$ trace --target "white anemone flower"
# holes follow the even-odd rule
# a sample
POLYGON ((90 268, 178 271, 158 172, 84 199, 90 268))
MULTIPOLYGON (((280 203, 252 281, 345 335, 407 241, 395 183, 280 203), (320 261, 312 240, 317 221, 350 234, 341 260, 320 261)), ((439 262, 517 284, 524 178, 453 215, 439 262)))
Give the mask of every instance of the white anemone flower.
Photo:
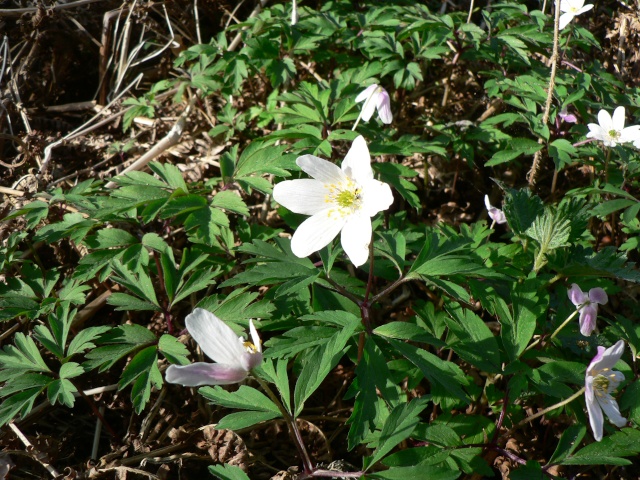
POLYGON ((614 345, 606 350, 603 346, 598 346, 598 352, 587 368, 585 380, 585 398, 590 424, 596 441, 601 441, 603 434, 603 411, 614 425, 621 428, 626 425, 627 419, 621 416, 618 404, 611 394, 625 378, 622 372, 611 370, 622 356, 624 349, 624 341, 620 340, 614 345))
POLYGON ((590 138, 594 138, 603 142, 605 146, 614 147, 618 144, 630 142, 640 141, 640 126, 636 125, 624 128, 625 120, 625 109, 622 105, 614 109, 613 117, 604 109, 598 113, 598 120, 599 124, 592 123, 588 124, 590 130, 586 136, 590 138))
POLYGON ((591 10, 594 6, 593 4, 584 5, 585 1, 583 0, 561 0, 560 6, 560 10, 565 13, 560 16, 559 21, 559 29, 561 30, 567 26, 571 21, 576 16, 591 10))
POLYGON ((580 287, 574 283, 568 291, 568 296, 571 301, 578 309, 580 313, 579 320, 580 332, 585 336, 590 336, 593 331, 596 327, 596 322, 598 313, 598 305, 605 305, 608 301, 608 297, 606 293, 602 288, 598 287, 590 289, 588 293, 582 291, 580 287))
POLYGON ((349 259, 356 267, 363 264, 367 261, 372 233, 371 217, 388 208, 393 202, 393 196, 389 185, 374 179, 368 147, 363 137, 358 135, 342 163, 342 168, 326 160, 310 155, 305 155, 297 158, 296 162, 299 167, 313 178, 283 181, 274 186, 273 198, 279 203, 293 212, 311 216, 298 227, 291 240, 291 247, 294 254, 301 258, 306 257, 327 245, 341 232, 341 244, 349 259))
POLYGON ((263 359, 260 339, 254 324, 250 320, 250 329, 251 341, 245 341, 243 337, 238 337, 230 327, 211 312, 197 307, 192 313, 187 316, 185 321, 187 329, 204 353, 216 363, 199 362, 184 366, 170 365, 166 371, 165 378, 167 382, 192 387, 207 385, 221 385, 237 383, 245 379, 250 370, 261 364, 263 359))
POLYGON ((390 98, 388 92, 382 87, 376 84, 373 84, 368 87, 357 96, 355 101, 358 103, 364 101, 364 102, 360 116, 365 121, 369 121, 376 109, 377 109, 379 117, 383 123, 388 124, 392 123, 392 115, 390 105, 390 98))
POLYGON ((485 195, 484 199, 486 208, 488 212, 489 217, 491 218, 493 222, 499 224, 503 224, 507 222, 506 216, 502 210, 492 206, 489 199, 489 195, 485 195))

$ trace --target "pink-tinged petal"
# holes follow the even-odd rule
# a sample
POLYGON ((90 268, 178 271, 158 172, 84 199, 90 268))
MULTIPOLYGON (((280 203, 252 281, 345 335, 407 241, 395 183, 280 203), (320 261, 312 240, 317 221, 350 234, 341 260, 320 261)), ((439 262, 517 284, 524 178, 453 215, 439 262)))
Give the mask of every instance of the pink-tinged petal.
POLYGON ((575 14, 568 12, 562 14, 559 19, 559 30, 561 30, 565 28, 571 21, 575 16, 575 14))
POLYGON ((586 303, 589 299, 587 294, 582 291, 578 285, 574 283, 568 291, 568 296, 572 303, 577 307, 586 303))
POLYGON ((297 229, 292 237, 291 246, 293 252, 298 258, 303 258, 308 256, 324 247, 336 237, 346 222, 345 218, 335 208, 325 210, 314 215, 304 221, 297 229))
POLYGON ((345 178, 343 173, 339 167, 331 162, 312 155, 304 155, 297 158, 296 161, 297 165, 307 174, 325 184, 331 184, 338 183, 344 180, 345 178))
POLYGON ((188 331, 206 355, 213 360, 221 364, 225 364, 231 367, 236 367, 240 365, 239 360, 240 356, 245 350, 234 331, 224 322, 212 313, 201 308, 196 308, 193 312, 186 317, 185 321, 188 331))
POLYGON ((592 385, 593 377, 587 377, 586 381, 585 400, 589 421, 595 440, 598 441, 602 440, 604 419, 602 411, 595 397, 592 385))
POLYGON ((250 319, 250 331, 251 339, 253 344, 256 348, 258 352, 262 352, 262 347, 261 340, 259 336, 256 328, 252 319, 250 319))
POLYGON ((613 121, 611 115, 605 110, 603 109, 598 112, 598 119, 600 127, 607 133, 611 130, 615 129, 613 121))
POLYGON ((389 185, 383 182, 375 180, 371 180, 364 185, 361 193, 362 199, 362 212, 367 216, 371 217, 382 211, 386 210, 390 207, 394 200, 393 194, 389 185))
POLYGON ((356 103, 361 102, 366 100, 374 94, 378 87, 378 85, 376 84, 372 84, 363 91, 356 97, 355 101, 356 103))
POLYGON ((353 142, 349 150, 342 163, 342 170, 346 176, 352 179, 361 186, 373 179, 373 171, 371 167, 371 157, 366 142, 360 134, 353 142))
POLYGON ((604 305, 608 302, 608 298, 607 294, 601 287, 596 287, 589 290, 589 300, 593 303, 604 305))
POLYGON ((287 180, 279 183, 274 186, 273 195, 274 200, 283 206, 295 213, 309 215, 313 215, 328 207, 327 200, 328 191, 322 182, 314 179, 299 179, 297 180, 287 180))
POLYGON ((241 363, 244 369, 249 371, 258 366, 262 363, 263 359, 263 353, 254 353, 246 352, 241 358, 241 363))
POLYGON ((580 311, 580 316, 579 320, 580 330, 581 334, 585 336, 590 336, 596 326, 597 314, 597 309, 591 305, 585 305, 580 311))
POLYGON ((245 379, 247 375, 247 371, 239 366, 233 366, 217 363, 212 363, 198 362, 193 364, 184 366, 170 365, 165 372, 165 380, 170 383, 179 384, 188 387, 194 387, 206 385, 223 385, 237 383, 245 379))
POLYGON ((598 402, 604 413, 612 423, 618 427, 624 427, 627 423, 627 419, 621 416, 618 404, 609 394, 605 396, 595 396, 598 402))
POLYGON ((624 351, 624 341, 620 339, 617 343, 607 349, 599 345, 597 355, 593 358, 586 372, 596 371, 600 371, 604 369, 612 369, 620 359, 624 351))
POLYGON ((625 119, 625 107, 619 105, 614 111, 612 118, 612 127, 614 130, 621 131, 624 129, 625 119))
POLYGON ((503 211, 495 207, 492 207, 488 212, 490 218, 497 223, 500 224, 506 223, 506 216, 505 216, 503 211))
POLYGON ((347 221, 342 230, 341 239, 341 244, 345 252, 355 267, 359 267, 367 261, 369 254, 369 246, 372 234, 372 227, 370 217, 363 215, 352 215, 347 221))
POLYGON ((378 94, 377 101, 377 106, 378 114, 380 118, 383 123, 388 124, 392 123, 392 114, 390 106, 390 99, 389 95, 385 89, 381 89, 380 93, 378 94))

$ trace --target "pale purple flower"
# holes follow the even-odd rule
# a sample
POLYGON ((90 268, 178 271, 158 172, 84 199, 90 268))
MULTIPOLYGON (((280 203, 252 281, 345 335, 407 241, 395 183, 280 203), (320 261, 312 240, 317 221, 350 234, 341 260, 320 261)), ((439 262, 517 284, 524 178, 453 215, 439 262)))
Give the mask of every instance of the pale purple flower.
POLYGON ((170 365, 166 371, 165 378, 167 382, 179 384, 189 387, 208 385, 221 385, 237 383, 245 379, 250 370, 261 364, 263 357, 260 339, 254 324, 250 320, 250 329, 251 341, 245 341, 243 337, 238 337, 230 327, 211 312, 197 307, 192 313, 187 316, 185 321, 187 329, 204 353, 216 363, 199 362, 184 366, 170 365))
POLYGON ((590 289, 588 293, 583 292, 577 284, 573 284, 568 291, 568 296, 572 303, 577 307, 580 312, 579 322, 580 328, 580 332, 585 336, 590 336, 596 326, 597 313, 598 309, 598 304, 603 305, 608 302, 608 297, 606 293, 603 289, 598 287, 590 289))
POLYGON ((377 107, 378 115, 382 122, 389 125, 392 121, 392 115, 390 107, 390 99, 389 95, 385 89, 377 84, 373 84, 368 87, 356 97, 356 103, 364 101, 361 116, 364 121, 369 121, 377 107))
POLYGON ((484 199, 486 208, 487 208, 488 214, 494 223, 503 224, 507 222, 506 216, 503 211, 495 207, 490 204, 489 196, 485 195, 484 199))
POLYGON ((614 110, 613 117, 604 109, 598 113, 598 120, 599 124, 592 123, 588 124, 590 131, 585 135, 589 138, 594 138, 603 142, 605 146, 614 147, 618 144, 640 141, 640 126, 635 125, 625 128, 625 109, 622 105, 614 110))
POLYGON ((611 370, 620 359, 624 350, 624 340, 620 340, 614 345, 607 349, 598 345, 598 353, 592 360, 587 369, 585 379, 585 398, 589 420, 595 440, 600 441, 603 435, 603 411, 614 425, 621 428, 626 425, 627 419, 621 416, 618 404, 611 394, 625 378, 622 372, 611 370))
POLYGON ((584 5, 585 0, 561 0, 560 6, 560 10, 564 13, 560 16, 559 21, 559 29, 561 30, 567 26, 571 21, 574 17, 592 9, 595 6, 592 4, 584 5))
POLYGON ((342 168, 326 160, 310 155, 305 155, 297 158, 296 162, 299 167, 313 178, 282 181, 274 186, 273 198, 279 203, 293 212, 311 216, 298 227, 291 240, 291 250, 297 257, 304 258, 326 246, 340 233, 342 247, 352 263, 357 267, 365 263, 368 258, 372 231, 371 217, 388 208, 393 202, 393 194, 388 184, 375 180, 371 164, 371 160, 367 144, 362 136, 357 136, 342 163, 342 168))
POLYGON ((570 114, 566 108, 564 108, 558 113, 558 117, 563 121, 567 123, 575 123, 577 122, 577 118, 574 114, 570 114))

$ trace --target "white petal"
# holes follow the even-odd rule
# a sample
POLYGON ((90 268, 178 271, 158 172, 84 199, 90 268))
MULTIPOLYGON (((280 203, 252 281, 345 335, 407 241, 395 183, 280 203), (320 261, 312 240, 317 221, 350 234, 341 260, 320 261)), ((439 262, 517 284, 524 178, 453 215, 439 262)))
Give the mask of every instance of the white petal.
POLYGON ((312 155, 305 155, 297 158, 296 163, 307 174, 325 184, 339 183, 345 178, 341 169, 336 165, 328 161, 312 155))
POLYGON ((303 222, 298 228, 292 237, 291 246, 293 253, 300 258, 307 257, 312 253, 321 249, 334 239, 340 231, 344 225, 346 220, 334 209, 327 209, 312 216, 303 222))
POLYGON ((367 182, 373 179, 373 172, 371 166, 371 157, 366 142, 361 134, 353 142, 349 150, 342 163, 342 171, 350 178, 362 186, 367 182))
POLYGON ((216 362, 227 365, 231 367, 240 367, 240 356, 246 351, 242 345, 238 340, 238 336, 234 332, 229 326, 212 313, 201 308, 196 308, 193 312, 186 317, 185 321, 188 331, 206 355, 216 362))
POLYGON ((253 345, 255 346, 258 352, 262 352, 262 349, 261 340, 259 336, 256 328, 254 324, 252 319, 250 319, 250 332, 253 345))
POLYGON ((263 360, 263 353, 255 353, 245 352, 241 359, 241 363, 243 367, 246 371, 249 371, 261 364, 263 360))
POLYGON ((603 141, 607 141, 608 137, 608 132, 599 125, 598 124, 590 123, 587 127, 591 130, 586 134, 587 138, 594 138, 603 141))
POLYGON ((371 180, 364 184, 361 195, 362 195, 362 212, 368 216, 371 217, 382 211, 386 210, 390 207, 394 200, 393 194, 389 185, 385 183, 375 180, 371 180))
MULTIPOLYGON (((371 97, 371 98, 367 99, 363 105, 362 112, 361 116, 364 121, 369 121, 375 111, 376 107, 376 103, 375 98, 371 97)), ((375 92, 374 95, 375 97, 375 92)))
POLYGON ((613 124, 612 118, 606 110, 603 109, 598 112, 598 119, 600 127, 608 134, 610 130, 614 129, 613 124))
POLYGON ((484 199, 485 205, 487 210, 491 210, 493 208, 491 204, 490 205, 490 200, 488 195, 485 195, 484 199))
POLYGON ((571 21, 575 16, 573 13, 568 12, 562 14, 559 19, 559 30, 561 30, 565 28, 571 21))
POLYGON ((376 84, 372 84, 363 91, 356 97, 355 102, 360 102, 368 99, 375 92, 378 87, 378 85, 376 84))
POLYGON ((200 362, 184 366, 170 365, 165 372, 165 380, 170 383, 178 384, 189 387, 193 387, 205 385, 223 385, 237 383, 243 380, 247 375, 247 371, 239 366, 231 366, 223 364, 219 364, 200 362))
POLYGON ((640 126, 635 125, 628 127, 624 128, 621 133, 620 140, 619 138, 620 143, 635 142, 640 140, 640 126))
POLYGON ((576 14, 578 15, 586 12, 592 9, 595 6, 592 4, 588 4, 578 10, 576 14))
POLYGON ((617 131, 621 131, 624 129, 625 119, 625 106, 618 106, 614 111, 612 119, 612 125, 613 129, 617 131))
POLYGON ((378 114, 380 118, 383 123, 388 124, 392 123, 392 113, 390 107, 390 99, 389 95, 386 90, 383 89, 382 88, 377 97, 377 108, 378 114))
POLYGON ((595 440, 598 441, 602 440, 604 417, 600 406, 594 396, 591 384, 593 378, 588 376, 585 394, 586 405, 590 424, 595 440), (591 390, 591 396, 586 395, 591 390))
POLYGON ((615 399, 609 395, 602 396, 596 396, 599 404, 602 409, 611 422, 618 427, 624 427, 627 422, 626 418, 622 417, 620 413, 619 407, 615 399))
POLYGON ((300 214, 312 215, 328 207, 326 199, 328 191, 320 181, 313 179, 300 179, 298 180, 289 180, 278 183, 274 186, 273 197, 277 202, 293 212, 300 214))
POLYGON ((342 230, 341 239, 342 246, 345 252, 354 266, 359 267, 367 261, 369 254, 369 246, 371 239, 372 231, 372 227, 370 218, 364 215, 352 215, 347 221, 342 230))

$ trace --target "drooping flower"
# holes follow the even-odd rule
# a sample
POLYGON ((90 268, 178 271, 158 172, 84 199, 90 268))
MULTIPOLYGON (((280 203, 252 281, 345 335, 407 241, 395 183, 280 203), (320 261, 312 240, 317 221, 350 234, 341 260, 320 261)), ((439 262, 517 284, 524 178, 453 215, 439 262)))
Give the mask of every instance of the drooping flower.
POLYGON ((560 16, 559 23, 559 29, 561 30, 567 26, 571 21, 574 17, 592 9, 595 6, 592 4, 584 5, 585 0, 561 0, 560 6, 560 10, 564 13, 560 16))
POLYGON ((577 307, 580 312, 579 320, 580 332, 585 336, 590 336, 596 326, 598 304, 605 305, 608 301, 608 297, 606 293, 603 289, 598 287, 590 289, 588 293, 583 292, 579 286, 574 283, 568 291, 568 296, 572 303, 577 307))
POLYGON ((239 382, 246 378, 250 370, 259 365, 263 359, 260 339, 254 324, 250 320, 250 331, 251 341, 245 341, 242 337, 238 337, 230 327, 211 312, 197 307, 192 313, 187 316, 185 321, 187 329, 204 353, 216 363, 198 362, 184 366, 170 365, 166 371, 165 378, 167 382, 192 387, 206 385, 225 385, 239 382))
POLYGON ((577 117, 573 114, 568 113, 568 111, 566 107, 565 108, 561 110, 558 114, 558 118, 559 117, 561 121, 563 121, 567 123, 576 123, 577 121, 577 117))
POLYGON ((392 121, 392 115, 390 105, 390 99, 389 95, 385 89, 377 84, 373 84, 368 87, 356 97, 356 103, 364 101, 363 107, 360 116, 365 121, 369 121, 377 107, 378 115, 382 122, 389 125, 392 121))
POLYGON ((598 113, 598 120, 599 124, 592 123, 588 124, 590 130, 586 136, 590 138, 594 138, 603 142, 605 146, 614 147, 618 144, 621 144, 629 142, 640 141, 640 126, 636 125, 624 128, 625 120, 625 109, 622 105, 614 109, 613 117, 604 109, 598 113))
POLYGON ((498 224, 503 224, 507 222, 504 212, 496 207, 493 207, 490 203, 489 196, 485 195, 484 199, 486 208, 487 208, 488 214, 492 221, 498 224))
POLYGON ((603 411, 612 423, 618 427, 624 427, 628 421, 621 416, 618 404, 611 394, 625 378, 622 372, 611 370, 622 356, 624 349, 624 342, 621 340, 607 349, 598 345, 598 353, 592 360, 587 369, 585 379, 585 398, 590 424, 596 441, 601 441, 603 433, 603 411))
POLYGON ((297 158, 296 162, 301 169, 314 178, 282 181, 274 187, 273 196, 276 201, 293 212, 311 216, 298 227, 291 240, 291 247, 294 254, 301 258, 306 257, 327 245, 341 232, 341 245, 351 261, 356 267, 365 263, 368 257, 372 231, 371 218, 379 212, 387 209, 393 203, 393 196, 389 185, 374 179, 368 147, 363 137, 358 135, 342 163, 342 168, 326 160, 310 155, 305 155, 297 158))

